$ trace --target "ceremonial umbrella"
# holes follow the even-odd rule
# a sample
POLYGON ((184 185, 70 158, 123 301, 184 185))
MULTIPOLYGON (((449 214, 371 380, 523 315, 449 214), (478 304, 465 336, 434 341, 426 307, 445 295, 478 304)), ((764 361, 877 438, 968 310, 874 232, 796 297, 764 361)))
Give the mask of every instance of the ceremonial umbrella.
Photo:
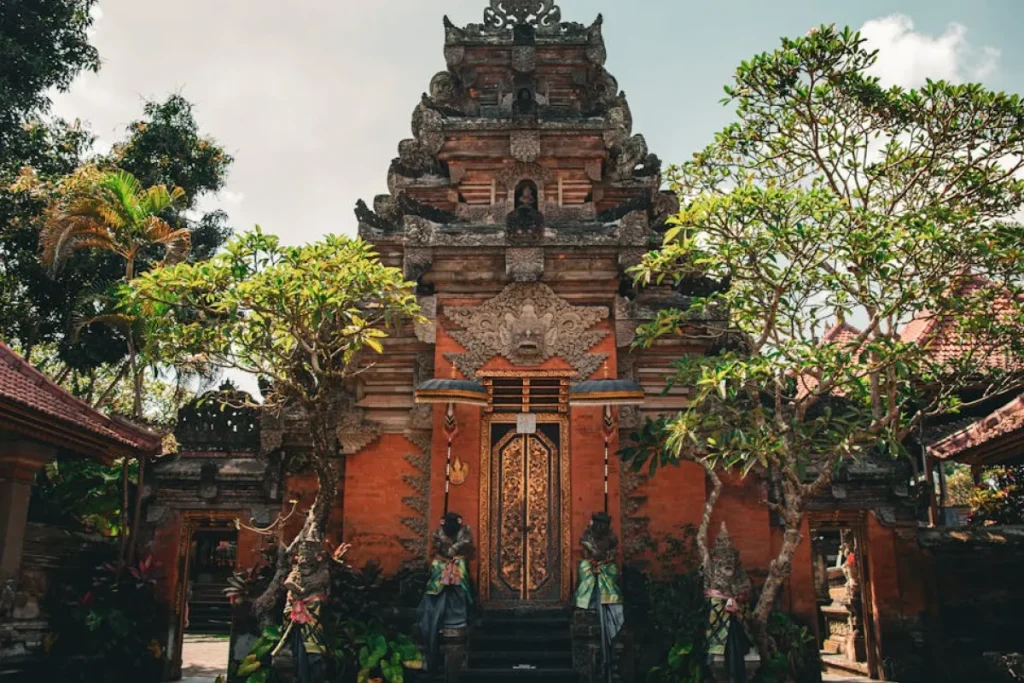
POLYGON ((445 482, 444 511, 446 515, 449 507, 449 494, 452 477, 452 444, 457 431, 454 408, 456 404, 483 406, 488 405, 488 395, 486 389, 477 382, 466 380, 455 379, 455 369, 453 365, 451 379, 430 379, 419 385, 415 391, 415 402, 423 404, 443 404, 447 406, 446 412, 445 431, 447 439, 447 448, 445 482))
POLYGON ((605 364, 605 378, 582 382, 571 389, 568 399, 570 406, 590 406, 599 405, 604 407, 603 435, 604 439, 604 512, 609 513, 609 453, 610 443, 615 427, 612 412, 612 406, 641 405, 645 400, 645 392, 642 386, 632 380, 608 378, 608 368, 605 364))

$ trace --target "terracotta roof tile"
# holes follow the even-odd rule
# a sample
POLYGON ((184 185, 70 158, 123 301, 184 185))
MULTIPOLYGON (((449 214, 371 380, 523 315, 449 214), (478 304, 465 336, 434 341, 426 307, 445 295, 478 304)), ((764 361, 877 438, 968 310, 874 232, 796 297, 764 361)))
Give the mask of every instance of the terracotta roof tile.
POLYGON ((122 423, 98 411, 69 393, 36 369, 0 340, 0 400, 7 400, 31 411, 106 440, 142 451, 151 452, 160 446, 160 436, 140 427, 122 423))
POLYGON ((989 414, 975 421, 965 428, 942 439, 928 448, 930 454, 940 459, 954 458, 967 450, 976 448, 1001 436, 1024 430, 1024 393, 1017 398, 989 414))

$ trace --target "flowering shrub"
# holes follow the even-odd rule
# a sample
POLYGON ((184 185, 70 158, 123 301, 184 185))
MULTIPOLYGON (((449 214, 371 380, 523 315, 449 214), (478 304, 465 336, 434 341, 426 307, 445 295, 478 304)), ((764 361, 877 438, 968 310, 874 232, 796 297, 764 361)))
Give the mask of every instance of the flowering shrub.
POLYGON ((162 642, 162 628, 166 622, 166 611, 156 599, 154 589, 160 564, 147 557, 134 566, 128 566, 121 571, 112 563, 101 563, 92 577, 70 572, 54 585, 48 610, 51 616, 52 631, 45 639, 46 650, 63 681, 130 681, 140 683, 161 680, 166 662, 166 654, 162 642))

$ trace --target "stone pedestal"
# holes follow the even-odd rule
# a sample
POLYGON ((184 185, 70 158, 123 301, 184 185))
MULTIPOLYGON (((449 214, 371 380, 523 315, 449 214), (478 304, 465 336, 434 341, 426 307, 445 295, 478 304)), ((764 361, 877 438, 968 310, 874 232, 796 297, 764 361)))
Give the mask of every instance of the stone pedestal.
POLYGON ((462 674, 468 667, 468 627, 441 629, 440 648, 444 663, 444 674, 446 683, 458 683, 462 674))
POLYGON ((600 626, 597 614, 589 610, 575 609, 572 616, 571 629, 573 668, 580 678, 587 683, 595 683, 601 679, 601 657, 600 626))

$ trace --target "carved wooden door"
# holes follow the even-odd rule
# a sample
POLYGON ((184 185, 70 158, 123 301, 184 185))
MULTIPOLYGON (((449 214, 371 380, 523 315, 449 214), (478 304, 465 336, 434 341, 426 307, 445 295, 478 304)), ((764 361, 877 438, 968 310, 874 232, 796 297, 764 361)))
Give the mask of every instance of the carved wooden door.
POLYGON ((491 424, 492 533, 490 573, 490 600, 501 603, 556 603, 561 599, 560 496, 560 424, 537 424, 535 434, 519 434, 515 424, 491 424))

